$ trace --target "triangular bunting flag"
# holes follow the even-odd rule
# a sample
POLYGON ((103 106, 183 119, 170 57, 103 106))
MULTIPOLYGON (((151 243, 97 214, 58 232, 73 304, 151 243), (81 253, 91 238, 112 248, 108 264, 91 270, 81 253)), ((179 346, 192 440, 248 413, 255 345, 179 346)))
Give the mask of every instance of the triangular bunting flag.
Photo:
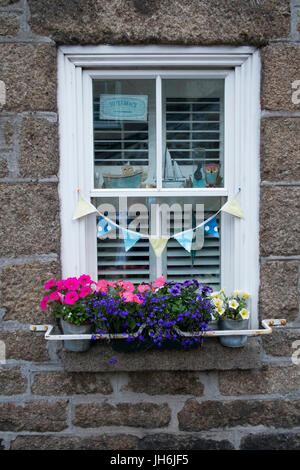
POLYGON ((213 217, 212 219, 200 227, 201 228, 205 231, 204 232, 213 236, 219 238, 218 225, 217 227, 216 217, 213 217))
POLYGON ((156 257, 160 257, 169 239, 168 237, 163 237, 159 238, 155 237, 150 237, 149 240, 152 246, 155 253, 156 257))
POLYGON ((180 233, 174 236, 174 237, 183 247, 186 250, 190 253, 191 251, 192 242, 194 233, 192 229, 191 230, 180 233))
POLYGON ((105 234, 111 231, 116 229, 116 225, 115 225, 103 217, 101 215, 98 223, 97 226, 97 237, 103 236, 105 234))
POLYGON ((221 210, 235 216, 240 218, 244 218, 244 216, 241 208, 238 201, 236 199, 232 199, 234 200, 228 201, 222 206, 221 210))
POLYGON ((137 233, 130 232, 126 229, 123 229, 122 227, 123 239, 124 237, 125 250, 126 252, 134 246, 134 245, 141 237, 142 236, 137 233))
POLYGON ((78 204, 75 209, 72 219, 74 220, 82 217, 97 211, 97 210, 92 204, 87 201, 80 195, 78 204))

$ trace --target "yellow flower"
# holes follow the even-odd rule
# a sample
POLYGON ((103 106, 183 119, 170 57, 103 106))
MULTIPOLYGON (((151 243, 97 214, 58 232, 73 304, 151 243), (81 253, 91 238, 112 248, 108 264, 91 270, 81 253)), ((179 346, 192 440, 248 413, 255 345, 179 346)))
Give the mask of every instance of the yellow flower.
POLYGON ((234 290, 233 295, 232 293, 232 297, 238 297, 241 293, 241 291, 239 290, 234 290))
POLYGON ((250 297, 250 294, 246 291, 242 291, 242 298, 246 299, 250 297))
POLYGON ((224 313, 225 309, 221 307, 218 307, 216 310, 219 315, 222 315, 224 313))
POLYGON ((220 294, 224 295, 225 293, 223 288, 219 291, 219 295, 220 294))
POLYGON ((215 307, 222 307, 223 303, 223 300, 219 298, 214 298, 213 301, 212 301, 215 307))
POLYGON ((239 303, 235 300, 231 300, 229 303, 229 307, 235 310, 239 305, 239 303))
POLYGON ((241 317, 244 319, 248 319, 249 317, 249 311, 247 309, 243 308, 240 312, 241 317))

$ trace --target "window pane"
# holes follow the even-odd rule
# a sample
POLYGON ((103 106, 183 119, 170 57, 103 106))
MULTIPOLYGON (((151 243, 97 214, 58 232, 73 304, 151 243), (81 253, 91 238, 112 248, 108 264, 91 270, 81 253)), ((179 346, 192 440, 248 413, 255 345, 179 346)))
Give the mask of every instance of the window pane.
POLYGON ((95 188, 127 188, 156 187, 155 147, 156 143, 155 130, 155 81, 138 79, 98 80, 93 80, 94 128, 94 180, 95 188))
POLYGON ((224 171, 223 158, 223 127, 224 79, 166 79, 162 81, 163 105, 163 147, 162 151, 163 157, 162 163, 163 187, 168 188, 181 188, 222 187, 224 171))
MULTIPOLYGON (((102 237, 97 239, 98 255, 98 277, 113 281, 120 279, 126 279, 136 283, 151 281, 163 274, 169 280, 181 282, 187 279, 194 278, 217 289, 220 285, 220 213, 217 217, 217 222, 219 229, 219 239, 201 229, 194 232, 194 237, 190 254, 174 238, 170 238, 160 260, 156 256, 148 238, 141 238, 129 251, 125 251, 121 230, 114 230, 102 237)), ((170 237, 184 230, 197 226, 217 212, 222 205, 221 198, 177 197, 168 197, 112 198, 95 198, 94 203, 100 212, 122 227, 148 235, 154 236, 159 235, 170 237)))

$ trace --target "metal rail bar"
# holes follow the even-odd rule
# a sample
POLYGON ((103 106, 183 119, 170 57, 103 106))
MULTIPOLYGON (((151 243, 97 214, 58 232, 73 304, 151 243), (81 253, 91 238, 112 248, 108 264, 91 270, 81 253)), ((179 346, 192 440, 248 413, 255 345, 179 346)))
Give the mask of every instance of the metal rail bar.
MULTIPOLYGON (((266 319, 261 321, 263 329, 243 330, 215 330, 198 333, 188 333, 182 331, 175 326, 175 329, 179 335, 186 337, 205 336, 209 337, 246 335, 244 336, 255 336, 272 334, 272 327, 276 327, 285 326, 287 322, 285 319, 266 319)), ((45 332, 45 340, 64 340, 62 341, 70 340, 112 339, 125 339, 130 336, 127 334, 105 334, 101 335, 97 334, 73 334, 69 335, 59 334, 51 334, 54 327, 53 325, 46 324, 44 325, 31 325, 30 330, 34 332, 45 332)), ((136 333, 129 335, 135 338, 139 336, 145 327, 147 325, 142 325, 136 333)))

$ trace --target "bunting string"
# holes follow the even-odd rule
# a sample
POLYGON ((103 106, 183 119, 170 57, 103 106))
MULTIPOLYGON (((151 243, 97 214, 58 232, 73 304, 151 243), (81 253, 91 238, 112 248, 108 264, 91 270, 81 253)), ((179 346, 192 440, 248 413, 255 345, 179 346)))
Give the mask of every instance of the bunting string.
POLYGON ((193 233, 200 228, 212 236, 219 238, 218 228, 216 218, 221 211, 222 211, 239 218, 244 218, 243 212, 238 202, 237 197, 241 190, 240 188, 231 200, 226 202, 217 212, 196 226, 177 233, 169 237, 163 236, 154 236, 135 231, 122 227, 111 219, 99 212, 97 208, 82 196, 80 188, 78 188, 79 196, 79 201, 72 218, 74 220, 90 214, 96 212, 99 214, 100 218, 97 225, 97 237, 102 236, 109 232, 118 228, 122 232, 126 251, 132 248, 137 241, 142 238, 148 238, 157 257, 160 257, 169 239, 172 238, 176 239, 181 246, 189 252, 191 252, 193 233))

